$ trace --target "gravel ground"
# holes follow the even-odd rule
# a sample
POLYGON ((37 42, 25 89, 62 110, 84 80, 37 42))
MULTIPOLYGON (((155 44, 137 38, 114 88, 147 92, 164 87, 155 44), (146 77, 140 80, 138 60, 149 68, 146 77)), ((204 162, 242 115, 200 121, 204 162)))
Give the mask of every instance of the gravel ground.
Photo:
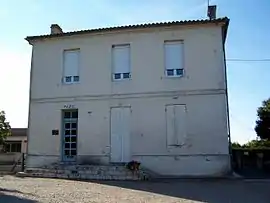
POLYGON ((185 203, 192 202, 229 203, 241 203, 243 202, 270 203, 270 195, 269 191, 270 185, 270 181, 260 182, 251 182, 231 180, 195 180, 191 181, 185 180, 180 180, 156 182, 129 182, 117 181, 89 182, 53 179, 27 178, 19 178, 11 176, 0 176, 0 203, 32 203, 36 202, 65 203, 73 202, 80 203, 102 202, 111 203, 115 202, 120 203, 124 202, 135 203, 145 202, 156 203, 162 203, 181 202, 185 203))

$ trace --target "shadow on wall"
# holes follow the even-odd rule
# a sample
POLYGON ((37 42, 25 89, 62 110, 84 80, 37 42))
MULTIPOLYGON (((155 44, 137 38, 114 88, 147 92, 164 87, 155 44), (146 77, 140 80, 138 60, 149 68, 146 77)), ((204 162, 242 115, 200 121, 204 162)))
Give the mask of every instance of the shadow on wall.
POLYGON ((259 183, 248 183, 243 181, 223 180, 219 180, 167 180, 156 182, 144 182, 112 181, 98 181, 95 183, 101 184, 123 188, 127 189, 136 190, 174 197, 189 200, 202 202, 217 203, 226 203, 230 202, 234 203, 245 202, 245 203, 252 202, 269 203, 269 198, 268 193, 267 186, 259 183), (259 189, 260 193, 257 192, 259 189))
POLYGON ((0 203, 30 203, 38 203, 38 201, 36 201, 28 199, 22 197, 18 197, 14 194, 14 195, 10 193, 25 194, 26 193, 23 193, 17 190, 12 190, 1 188, 0 189, 0 203))

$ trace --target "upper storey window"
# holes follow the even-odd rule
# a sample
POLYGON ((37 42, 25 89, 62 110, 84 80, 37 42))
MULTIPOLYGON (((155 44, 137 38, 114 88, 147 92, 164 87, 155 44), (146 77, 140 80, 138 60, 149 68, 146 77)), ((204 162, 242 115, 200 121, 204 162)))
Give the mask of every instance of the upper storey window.
POLYGON ((182 41, 165 41, 164 45, 165 57, 165 75, 169 77, 179 77, 183 76, 184 70, 184 42, 182 41))
POLYGON ((80 50, 78 49, 74 50, 65 50, 64 53, 64 69, 63 82, 67 84, 78 83, 80 80, 79 74, 80 56, 80 50))
POLYGON ((130 61, 130 46, 129 44, 127 45, 113 45, 112 48, 112 77, 114 81, 119 80, 123 80, 131 78, 130 61))

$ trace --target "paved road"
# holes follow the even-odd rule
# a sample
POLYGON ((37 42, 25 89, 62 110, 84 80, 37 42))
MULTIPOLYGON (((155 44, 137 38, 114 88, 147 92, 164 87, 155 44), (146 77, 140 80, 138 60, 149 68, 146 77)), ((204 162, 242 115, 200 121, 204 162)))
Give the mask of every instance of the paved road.
POLYGON ((261 182, 247 182, 239 180, 205 180, 201 181, 197 180, 189 181, 180 180, 156 182, 135 182, 111 181, 95 183, 93 182, 71 181, 67 180, 29 178, 18 178, 10 176, 0 176, 0 203, 33 203, 37 202, 64 203, 72 202, 81 203, 101 202, 112 203, 116 202, 121 203, 127 202, 132 203, 146 202, 153 203, 164 203, 180 202, 184 203, 193 202, 228 203, 270 203, 270 195, 269 191, 270 185, 270 181, 261 182))

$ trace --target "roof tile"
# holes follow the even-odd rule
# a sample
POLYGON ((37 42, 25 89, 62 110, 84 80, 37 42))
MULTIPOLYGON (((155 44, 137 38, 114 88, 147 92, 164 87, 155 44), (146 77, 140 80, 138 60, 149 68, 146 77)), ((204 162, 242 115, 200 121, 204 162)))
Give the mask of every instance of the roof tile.
POLYGON ((131 29, 150 28, 161 27, 168 26, 189 25, 194 25, 198 24, 198 25, 202 24, 217 23, 225 23, 225 26, 228 26, 229 20, 227 17, 223 17, 225 18, 220 18, 211 20, 207 19, 203 20, 195 20, 175 21, 168 22, 152 23, 144 24, 132 25, 120 26, 114 27, 102 28, 83 30, 78 31, 66 32, 57 34, 53 34, 34 36, 29 36, 25 38, 27 41, 43 39, 51 38, 55 38, 67 36, 82 35, 80 34, 98 33, 103 32, 118 31, 131 29))

